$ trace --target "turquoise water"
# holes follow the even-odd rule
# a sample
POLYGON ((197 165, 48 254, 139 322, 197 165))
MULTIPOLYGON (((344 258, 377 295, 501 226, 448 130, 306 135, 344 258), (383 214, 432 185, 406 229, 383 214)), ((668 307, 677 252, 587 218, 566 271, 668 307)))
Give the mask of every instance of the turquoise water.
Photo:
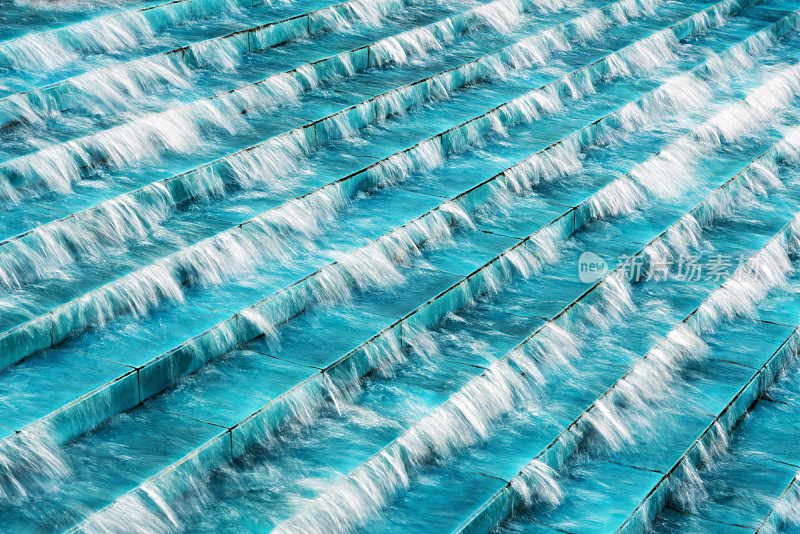
POLYGON ((94 3, 0 1, 0 526, 10 532, 617 532, 790 532, 800 527, 796 433, 800 214, 800 3, 795 1, 527 0, 268 2, 200 0, 94 3))

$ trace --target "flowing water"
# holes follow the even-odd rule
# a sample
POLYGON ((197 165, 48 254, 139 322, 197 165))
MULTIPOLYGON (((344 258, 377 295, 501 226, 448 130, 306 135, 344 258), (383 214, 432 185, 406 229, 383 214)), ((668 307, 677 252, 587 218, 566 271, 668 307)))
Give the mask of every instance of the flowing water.
POLYGON ((800 455, 796 443, 800 320, 800 2, 793 0, 456 0, 243 1, 207 0, 96 2, 0 0, 0 526, 8 532, 643 532, 796 531, 800 526, 800 455))

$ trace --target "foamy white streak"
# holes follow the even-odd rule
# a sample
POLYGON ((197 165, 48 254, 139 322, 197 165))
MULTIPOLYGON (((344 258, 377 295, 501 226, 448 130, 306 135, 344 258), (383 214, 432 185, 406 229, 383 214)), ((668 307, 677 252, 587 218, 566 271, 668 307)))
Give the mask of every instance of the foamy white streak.
MULTIPOLYGON (((108 131, 108 136, 101 134, 82 139, 83 143, 73 143, 43 150, 40 154, 47 153, 47 164, 38 166, 35 157, 21 158, 12 165, 19 174, 39 174, 55 188, 69 189, 71 183, 80 177, 80 168, 88 163, 89 154, 105 154, 106 160, 117 166, 131 165, 166 149, 178 151, 191 149, 198 141, 204 125, 211 125, 229 132, 241 127, 240 121, 232 121, 227 117, 239 117, 233 110, 242 105, 251 108, 259 104, 270 106, 287 95, 297 95, 304 85, 317 83, 310 68, 304 75, 304 84, 298 84, 289 76, 275 76, 275 84, 263 84, 250 87, 250 92, 233 93, 221 98, 221 102, 212 104, 205 100, 199 112, 184 108, 144 118, 108 131), (167 128, 174 120, 181 128, 167 128)), ((52 245, 54 235, 60 234, 67 242, 55 247, 48 246, 38 252, 27 246, 16 247, 14 261, 5 261, 6 268, 0 279, 10 284, 20 284, 18 273, 36 273, 39 277, 49 269, 40 263, 47 254, 52 255, 50 270, 58 274, 60 267, 68 264, 86 251, 95 252, 104 243, 121 243, 133 236, 132 229, 143 233, 168 215, 169 195, 155 194, 155 206, 148 203, 136 204, 131 196, 108 203, 120 230, 117 237, 105 232, 98 236, 94 228, 109 229, 108 221, 95 221, 96 217, 79 228, 68 228, 69 224, 56 223, 39 232, 50 234, 42 237, 42 241, 52 245), (22 268, 27 261, 37 265, 33 270, 22 268), (79 254, 69 254, 73 249, 79 254)), ((291 156, 299 159, 304 150, 289 150, 289 155, 272 157, 270 165, 262 165, 260 161, 254 162, 248 153, 232 162, 239 185, 248 188, 262 185, 264 170, 274 167, 277 160, 285 168, 291 156), (260 177, 251 182, 249 177, 260 177)), ((540 109, 551 114, 561 109, 560 99, 551 92, 540 92, 508 105, 511 120, 536 120, 540 109)), ((546 34, 523 41, 511 57, 515 68, 529 65, 532 57, 530 53, 535 41, 537 49, 544 49, 555 40, 546 34)), ((194 185, 200 185, 200 190, 194 192, 198 197, 224 192, 223 184, 213 172, 206 172, 194 185)), ((404 153, 384 164, 380 170, 385 174, 407 175, 415 163, 404 153)), ((406 96, 401 91, 388 94, 380 103, 385 116, 405 107, 406 96)), ((576 97, 594 90, 586 79, 582 88, 573 87, 571 96, 576 97)), ((340 123, 341 136, 354 134, 347 124, 340 123)), ((494 62, 489 64, 498 73, 504 72, 504 65, 494 62)), ((500 128, 500 114, 493 114, 494 123, 500 128)), ((434 161, 426 162, 428 168, 434 166, 434 161)))

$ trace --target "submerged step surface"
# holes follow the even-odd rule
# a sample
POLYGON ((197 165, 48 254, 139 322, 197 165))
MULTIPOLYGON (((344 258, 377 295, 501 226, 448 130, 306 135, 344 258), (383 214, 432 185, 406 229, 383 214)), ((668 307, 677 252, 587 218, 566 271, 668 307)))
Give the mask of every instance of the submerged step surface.
POLYGON ((796 163, 800 142, 800 3, 792 0, 493 0, 441 2, 395 0, 299 1, 202 0, 98 2, 90 5, 0 0, 0 523, 13 532, 154 532, 543 531, 688 530, 791 528, 798 461, 793 441, 778 418, 794 416, 793 343, 798 317, 794 214, 800 211, 796 163), (687 343, 673 358, 628 387, 626 377, 663 348, 687 343), (661 260, 677 273, 699 264, 717 274, 658 281, 661 260), (743 268, 768 255, 771 262, 745 277, 743 268), (654 393, 665 383, 675 394, 671 403, 654 393))
MULTIPOLYGON (((103 350, 95 345, 93 348, 92 353, 93 351, 96 355, 96 352, 98 349, 102 351, 103 350)), ((114 359, 114 357, 112 356, 110 356, 107 358, 114 359)), ((135 365, 137 365, 132 362, 129 362, 130 364, 135 365)), ((433 199, 429 199, 429 201, 433 202, 433 199)), ((424 197, 419 197, 422 198, 426 198, 424 197)))

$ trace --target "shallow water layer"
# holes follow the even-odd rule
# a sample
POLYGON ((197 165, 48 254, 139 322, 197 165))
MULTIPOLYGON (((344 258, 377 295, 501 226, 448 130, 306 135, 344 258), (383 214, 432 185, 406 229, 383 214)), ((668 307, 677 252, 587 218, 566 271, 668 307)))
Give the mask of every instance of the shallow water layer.
POLYGON ((577 532, 790 531, 798 526, 798 458, 785 420, 795 416, 799 309, 797 300, 800 241, 800 3, 793 0, 467 0, 451 2, 397 0, 299 1, 193 0, 97 3, 0 1, 0 523, 13 532, 577 532))

